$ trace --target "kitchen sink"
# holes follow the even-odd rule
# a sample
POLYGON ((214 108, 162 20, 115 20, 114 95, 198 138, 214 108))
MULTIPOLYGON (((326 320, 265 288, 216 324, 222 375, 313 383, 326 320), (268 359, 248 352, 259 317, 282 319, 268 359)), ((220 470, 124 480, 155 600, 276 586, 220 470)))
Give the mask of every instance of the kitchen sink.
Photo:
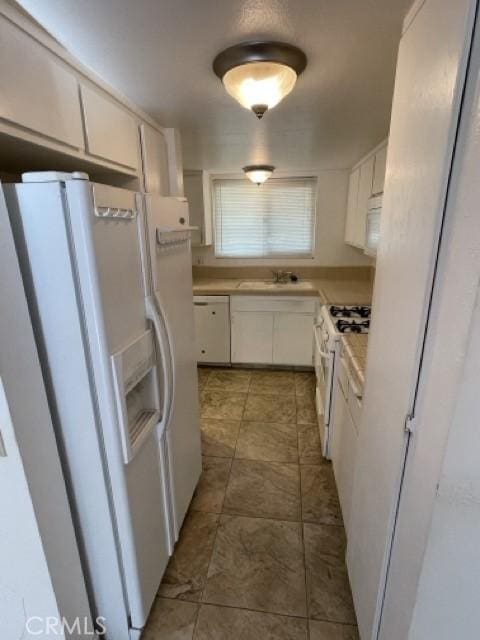
POLYGON ((236 287, 239 289, 264 290, 296 290, 300 291, 313 290, 314 286, 309 282, 304 282, 300 281, 294 282, 291 281, 283 283, 277 283, 270 280, 266 281, 260 281, 256 280, 254 281, 243 281, 236 287))

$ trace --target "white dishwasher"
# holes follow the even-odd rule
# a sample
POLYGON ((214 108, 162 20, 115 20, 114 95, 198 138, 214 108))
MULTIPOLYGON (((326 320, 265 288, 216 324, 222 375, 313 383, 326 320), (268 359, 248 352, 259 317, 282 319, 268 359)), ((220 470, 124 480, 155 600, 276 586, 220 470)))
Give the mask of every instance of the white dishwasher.
POLYGON ((229 296, 214 295, 212 296, 194 296, 194 307, 197 359, 198 363, 221 364, 230 364, 230 321, 229 296))

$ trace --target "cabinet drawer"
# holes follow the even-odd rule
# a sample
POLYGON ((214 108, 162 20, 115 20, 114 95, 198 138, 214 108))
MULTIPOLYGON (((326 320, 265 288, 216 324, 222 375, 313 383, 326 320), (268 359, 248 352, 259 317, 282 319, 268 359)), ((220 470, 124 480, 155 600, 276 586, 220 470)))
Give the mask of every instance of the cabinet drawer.
POLYGON ((292 313, 315 313, 316 301, 316 297, 305 297, 285 296, 281 297, 265 296, 230 296, 231 310, 234 311, 271 312, 282 311, 292 313))
POLYGON ((134 169, 138 169, 139 133, 135 120, 126 110, 98 92, 82 85, 81 91, 84 114, 88 153, 99 157, 134 169))

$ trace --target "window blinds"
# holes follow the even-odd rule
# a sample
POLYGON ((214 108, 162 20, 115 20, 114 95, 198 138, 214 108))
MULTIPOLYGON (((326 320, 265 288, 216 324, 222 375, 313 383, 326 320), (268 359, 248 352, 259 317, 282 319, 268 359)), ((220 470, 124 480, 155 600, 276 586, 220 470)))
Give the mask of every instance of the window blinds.
POLYGON ((271 179, 260 187, 244 179, 214 179, 213 189, 215 216, 215 255, 219 257, 242 258, 295 257, 311 257, 314 249, 315 210, 316 192, 316 178, 293 178, 289 179, 271 179))

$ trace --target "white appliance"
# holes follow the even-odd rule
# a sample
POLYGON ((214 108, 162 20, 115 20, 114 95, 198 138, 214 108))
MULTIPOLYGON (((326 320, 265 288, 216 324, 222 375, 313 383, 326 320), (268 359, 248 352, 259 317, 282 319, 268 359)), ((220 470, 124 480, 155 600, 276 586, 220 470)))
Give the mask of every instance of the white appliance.
POLYGON ((6 189, 9 210, 56 432, 62 455, 94 617, 106 618, 107 638, 117 640, 138 639, 150 610, 200 470, 200 454, 197 399, 193 353, 186 355, 193 341, 192 295, 187 293, 190 266, 188 230, 179 235, 173 217, 189 219, 186 204, 170 199, 148 200, 148 215, 143 210, 143 198, 134 192, 90 183, 84 174, 47 174, 25 174, 23 184, 12 185, 6 189), (163 252, 163 229, 171 218, 168 240, 186 237, 182 244, 171 244, 171 253, 163 252), (180 331, 185 348, 176 339, 180 331))
POLYGON ((230 296, 212 295, 205 296, 194 296, 196 347, 197 360, 199 363, 230 364, 231 358, 230 319, 230 296))
POLYGON ((69 505, 30 318, 3 193, 0 184, 0 289, 2 293, 0 313, 0 487, 2 512, 0 530, 0 622, 2 638, 45 637, 46 620, 56 621, 63 617, 72 624, 77 616, 83 627, 92 630, 89 604, 69 505))
POLYGON ((371 309, 368 305, 322 305, 314 326, 314 361, 316 377, 316 403, 317 417, 319 425, 322 453, 325 458, 330 459, 333 422, 334 397, 336 390, 334 383, 339 356, 341 335, 345 333, 365 333, 369 331, 371 309))
POLYGON ((378 246, 380 238, 380 226, 382 206, 383 196, 382 194, 370 197, 368 204, 368 208, 366 220, 366 227, 365 248, 364 252, 368 255, 372 256, 376 256, 378 246))
MULTIPOLYGON (((157 334, 158 343, 163 353, 163 361, 166 365, 165 375, 170 381, 165 387, 169 405, 168 416, 165 417, 168 460, 173 495, 172 508, 174 537, 176 542, 189 504, 201 473, 201 445, 199 425, 198 389, 193 306, 193 290, 191 260, 191 234, 197 229, 189 226, 188 204, 185 198, 165 197, 148 193, 144 197, 137 195, 140 210, 143 197, 145 202, 145 218, 146 242, 143 246, 144 264, 150 266, 143 272, 148 275, 145 281, 147 293, 147 308, 157 334)), ((162 430, 158 434, 162 439, 162 430)))

